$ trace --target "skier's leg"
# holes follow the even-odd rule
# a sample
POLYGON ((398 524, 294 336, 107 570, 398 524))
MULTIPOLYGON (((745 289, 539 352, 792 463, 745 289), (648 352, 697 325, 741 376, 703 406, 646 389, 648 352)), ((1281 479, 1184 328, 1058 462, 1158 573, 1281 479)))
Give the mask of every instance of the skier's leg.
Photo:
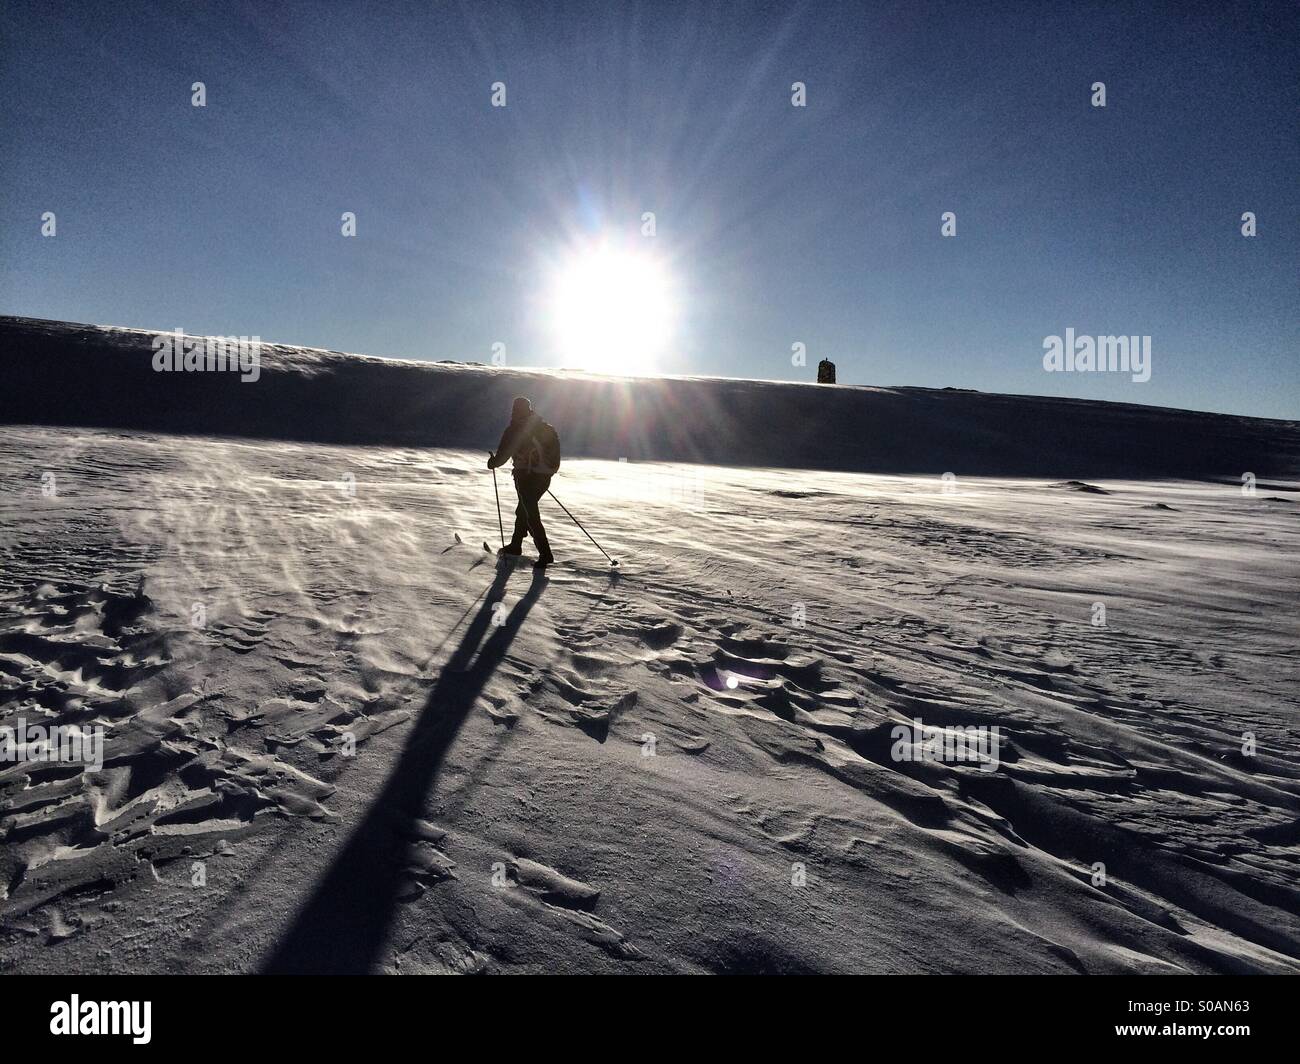
POLYGON ((521 545, 524 538, 528 534, 529 524, 529 519, 527 507, 525 501, 521 498, 515 512, 515 524, 511 542, 515 545, 521 545))
POLYGON ((509 546, 510 553, 520 553, 524 537, 527 533, 529 521, 527 509, 525 503, 526 489, 521 477, 515 476, 514 481, 519 500, 515 512, 515 524, 509 546))
POLYGON ((529 486, 527 504, 528 527, 538 551, 539 558, 550 560, 553 556, 549 546, 548 538, 540 516, 539 502, 549 486, 550 477, 537 477, 529 486))

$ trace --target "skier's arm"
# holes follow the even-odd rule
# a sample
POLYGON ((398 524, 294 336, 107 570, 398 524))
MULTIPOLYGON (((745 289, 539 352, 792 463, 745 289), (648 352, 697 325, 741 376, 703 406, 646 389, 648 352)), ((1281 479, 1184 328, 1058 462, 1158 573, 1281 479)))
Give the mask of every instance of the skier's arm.
POLYGON ((509 439, 513 426, 508 426, 503 433, 495 454, 489 456, 488 468, 496 468, 505 464, 512 456, 516 445, 515 441, 509 439), (510 445, 507 450, 508 441, 510 445))

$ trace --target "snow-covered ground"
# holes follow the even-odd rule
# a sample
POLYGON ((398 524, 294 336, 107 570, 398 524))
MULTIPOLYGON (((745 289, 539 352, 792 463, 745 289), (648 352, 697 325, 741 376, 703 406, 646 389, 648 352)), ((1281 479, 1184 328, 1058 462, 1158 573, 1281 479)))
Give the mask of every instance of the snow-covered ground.
MULTIPOLYGON (((1300 740, 1296 731, 1300 513, 1292 483, 1244 494, 1237 484, 914 477, 567 459, 553 490, 621 564, 614 570, 548 498, 542 507, 560 563, 541 578, 525 563, 498 565, 492 479, 478 451, 246 441, 71 428, 12 427, 0 439, 0 720, 104 726, 103 770, 60 764, 0 764, 0 971, 682 971, 1039 972, 1300 971, 1300 740), (900 760, 894 727, 919 719, 927 726, 999 728, 997 765, 900 760)), ((507 522, 514 490, 500 478, 507 522)))

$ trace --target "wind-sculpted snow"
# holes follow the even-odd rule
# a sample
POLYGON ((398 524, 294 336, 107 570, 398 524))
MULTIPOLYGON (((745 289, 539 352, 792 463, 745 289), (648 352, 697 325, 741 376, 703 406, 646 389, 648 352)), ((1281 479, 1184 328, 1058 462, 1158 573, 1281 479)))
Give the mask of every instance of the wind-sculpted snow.
POLYGON ((0 390, 0 423, 61 425, 338 443, 488 449, 495 446, 513 396, 528 394, 559 431, 566 456, 849 471, 1087 478, 1110 477, 1267 478, 1300 476, 1300 423, 1113 403, 914 388, 855 387, 704 378, 628 379, 573 372, 516 370, 469 364, 397 361, 263 343, 255 373, 155 371, 155 344, 171 340, 163 333, 0 316, 6 388, 0 390))
POLYGON ((1300 972, 1300 741, 1296 736, 1300 507, 1291 483, 1244 494, 1238 484, 915 477, 567 459, 554 491, 621 561, 614 571, 548 501, 543 503, 560 563, 543 578, 482 551, 496 527, 491 480, 479 452, 226 439, 89 429, 14 427, 0 442, 0 722, 102 728, 103 765, 29 760, 0 764, 0 971, 693 971, 1300 972), (995 758, 931 757, 930 736, 993 736, 995 758))

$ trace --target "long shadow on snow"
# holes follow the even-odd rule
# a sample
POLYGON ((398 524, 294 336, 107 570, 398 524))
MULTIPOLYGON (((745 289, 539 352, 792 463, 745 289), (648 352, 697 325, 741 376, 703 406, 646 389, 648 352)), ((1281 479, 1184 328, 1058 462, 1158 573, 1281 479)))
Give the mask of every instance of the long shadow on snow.
POLYGON ((263 973, 355 974, 373 972, 393 919, 403 878, 402 859, 446 753, 475 702, 547 583, 539 574, 500 626, 488 637, 473 664, 474 650, 492 622, 493 606, 500 601, 513 566, 503 559, 480 609, 435 684, 390 778, 262 968, 263 973))

